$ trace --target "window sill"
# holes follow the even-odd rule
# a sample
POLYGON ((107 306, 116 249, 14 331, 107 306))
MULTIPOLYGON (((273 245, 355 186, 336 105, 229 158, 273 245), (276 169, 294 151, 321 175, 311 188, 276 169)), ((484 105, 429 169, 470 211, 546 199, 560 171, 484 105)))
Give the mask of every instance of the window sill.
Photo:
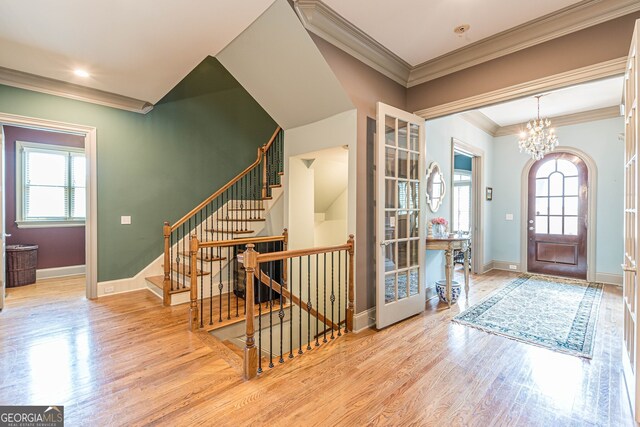
POLYGON ((58 228, 77 227, 81 227, 85 226, 85 221, 16 221, 16 224, 19 229, 42 228, 58 228))

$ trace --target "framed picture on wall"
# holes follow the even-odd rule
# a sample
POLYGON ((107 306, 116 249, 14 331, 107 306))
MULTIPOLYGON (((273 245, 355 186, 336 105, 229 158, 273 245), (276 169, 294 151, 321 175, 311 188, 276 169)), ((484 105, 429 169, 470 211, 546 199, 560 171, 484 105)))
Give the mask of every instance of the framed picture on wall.
POLYGON ((493 190, 492 187, 486 187, 486 200, 491 201, 492 199, 493 194, 493 190))

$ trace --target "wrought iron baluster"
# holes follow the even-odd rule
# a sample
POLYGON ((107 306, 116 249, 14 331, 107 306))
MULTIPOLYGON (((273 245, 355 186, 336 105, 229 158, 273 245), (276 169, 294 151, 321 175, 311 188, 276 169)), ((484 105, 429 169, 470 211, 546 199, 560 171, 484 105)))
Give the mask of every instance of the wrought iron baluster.
MULTIPOLYGON (((334 252, 332 252, 331 255, 331 294, 330 298, 331 306, 331 322, 334 323, 334 305, 335 301, 334 284, 334 252)), ((331 339, 335 338, 334 334, 334 330, 332 326, 331 328, 331 339)))
MULTIPOLYGON (((201 329, 204 325, 203 321, 204 297, 204 291, 203 293, 204 285, 204 275, 200 275, 199 279, 200 285, 200 327, 201 329)), ((203 249, 200 248, 197 255, 200 255, 200 269, 202 272, 203 268, 202 251, 203 249)))
POLYGON ((273 262, 270 262, 269 265, 270 274, 269 279, 269 346, 269 350, 270 360, 269 367, 272 368, 274 367, 273 360, 273 334, 272 330, 273 322, 273 295, 272 270, 273 262))
MULTIPOLYGON (((171 232, 170 235, 170 258, 169 256, 170 263, 173 263, 173 254, 174 248, 173 250, 174 242, 174 232, 171 232)), ((173 291, 174 289, 174 271, 171 265, 169 266, 170 274, 170 290, 173 291)))
MULTIPOLYGON (((316 313, 320 312, 319 311, 319 254, 316 254, 316 258, 315 262, 316 266, 316 278, 315 282, 316 294, 316 313)), ((315 346, 319 346, 319 322, 318 315, 316 315, 316 326, 315 335, 316 337, 315 346)))
POLYGON ((344 251, 344 255, 345 263, 344 261, 345 275, 344 274, 345 282, 345 322, 344 333, 350 332, 348 330, 347 314, 348 306, 348 292, 349 288, 348 284, 348 276, 349 278, 348 271, 349 266, 348 257, 348 251, 346 250, 344 251))
POLYGON ((227 320, 231 320, 231 293, 230 289, 231 283, 231 269, 232 265, 231 251, 231 247, 227 247, 227 320))
MULTIPOLYGON (((327 283, 327 262, 326 251, 323 255, 324 259, 323 266, 323 272, 324 270, 323 279, 324 284, 323 297, 324 302, 323 315, 326 321, 327 317, 327 301, 326 297, 327 283)), ((326 330, 326 325, 323 329, 323 343, 327 343, 326 330)))
MULTIPOLYGON (((293 349, 293 308, 294 304, 290 302, 290 321, 289 319, 290 329, 289 333, 290 335, 290 348, 289 359, 294 357, 292 349, 293 349)), ((292 275, 293 269, 293 258, 289 258, 289 276, 288 274, 289 286, 290 292, 292 292, 293 286, 293 273, 292 275)))
POLYGON ((339 251, 337 252, 338 264, 338 290, 337 295, 338 295, 337 299, 338 301, 338 331, 337 335, 342 337, 341 326, 341 304, 340 300, 341 294, 341 272, 342 274, 341 267, 341 252, 339 251))
MULTIPOLYGON (((258 282, 258 339, 259 343, 258 360, 258 368, 257 372, 262 374, 262 320, 261 287, 262 289, 261 282, 258 278, 257 284, 258 282)), ((251 276, 250 280, 246 281, 247 287, 249 284, 253 285, 254 283, 255 277, 251 276)), ((246 304, 255 304, 255 301, 246 301, 246 304)), ((260 269, 258 269, 258 275, 260 275, 260 269)), ((245 294, 246 296, 246 289, 245 294)))
POLYGON ((302 347, 302 313, 301 315, 302 307, 301 308, 302 303, 302 257, 298 257, 299 273, 299 298, 300 302, 299 309, 299 347, 298 354, 303 354, 302 347))
POLYGON ((311 329, 310 331, 311 323, 310 318, 311 314, 310 314, 312 306, 311 299, 311 263, 310 261, 311 257, 307 254, 307 279, 308 287, 307 292, 308 290, 307 297, 307 327, 308 331, 307 344, 307 350, 311 350, 311 329))
POLYGON ((238 248, 237 244, 234 248, 234 295, 236 304, 236 318, 240 317, 239 316, 239 302, 237 292, 235 292, 236 289, 239 289, 239 273, 238 248))
MULTIPOLYGON (((284 363, 283 352, 283 320, 285 316, 285 310, 284 312, 283 302, 282 287, 284 287, 284 283, 282 279, 282 273, 283 267, 280 263, 280 270, 281 274, 279 283, 281 284, 281 292, 279 292, 279 310, 278 314, 280 321, 280 356, 279 363, 284 363)), ((281 262, 283 263, 287 261, 281 260, 283 261, 273 261, 276 262, 281 262)), ((273 276, 273 271, 272 274, 273 276)))
MULTIPOLYGON (((209 325, 213 325, 213 297, 214 299, 213 290, 213 255, 214 254, 210 253, 209 258, 209 273, 210 271, 209 278, 210 283, 209 304, 209 325)), ((209 249, 212 250, 213 248, 209 249)))

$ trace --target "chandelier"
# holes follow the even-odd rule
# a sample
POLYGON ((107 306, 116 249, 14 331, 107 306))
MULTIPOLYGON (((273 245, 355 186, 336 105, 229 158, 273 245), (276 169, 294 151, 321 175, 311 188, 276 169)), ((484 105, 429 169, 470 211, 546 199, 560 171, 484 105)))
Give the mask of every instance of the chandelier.
POLYGON ((539 160, 554 149, 558 144, 558 139, 554 132, 554 129, 550 128, 551 123, 548 118, 540 119, 540 99, 542 95, 534 96, 537 100, 537 119, 533 119, 528 122, 526 127, 527 131, 520 134, 519 144, 520 152, 525 152, 530 155, 535 160, 539 160))

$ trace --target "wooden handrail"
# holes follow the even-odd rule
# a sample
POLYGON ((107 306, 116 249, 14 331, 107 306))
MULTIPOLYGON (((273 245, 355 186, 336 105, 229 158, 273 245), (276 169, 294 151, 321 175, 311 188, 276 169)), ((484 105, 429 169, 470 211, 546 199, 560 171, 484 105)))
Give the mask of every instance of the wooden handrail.
POLYGON ((275 138, 282 128, 278 127, 277 128, 268 143, 263 146, 258 148, 258 154, 256 160, 249 166, 234 178, 198 205, 170 227, 172 232, 187 221, 194 215, 202 209, 213 200, 221 195, 225 191, 247 174, 253 169, 259 165, 264 155, 275 139, 275 138))
POLYGON ((262 147, 264 152, 266 152, 271 146, 275 140, 276 137, 279 132, 280 132, 281 128, 279 127, 278 127, 268 142, 262 147))
POLYGON ((270 242, 285 241, 285 235, 275 235, 277 236, 272 236, 252 237, 235 239, 215 241, 208 241, 199 243, 199 248, 226 247, 231 246, 253 244, 270 242))
POLYGON ((303 256, 319 254, 343 250, 351 250, 353 246, 352 242, 341 245, 305 249, 282 251, 259 254, 257 257, 257 262, 260 263, 285 259, 303 256))

